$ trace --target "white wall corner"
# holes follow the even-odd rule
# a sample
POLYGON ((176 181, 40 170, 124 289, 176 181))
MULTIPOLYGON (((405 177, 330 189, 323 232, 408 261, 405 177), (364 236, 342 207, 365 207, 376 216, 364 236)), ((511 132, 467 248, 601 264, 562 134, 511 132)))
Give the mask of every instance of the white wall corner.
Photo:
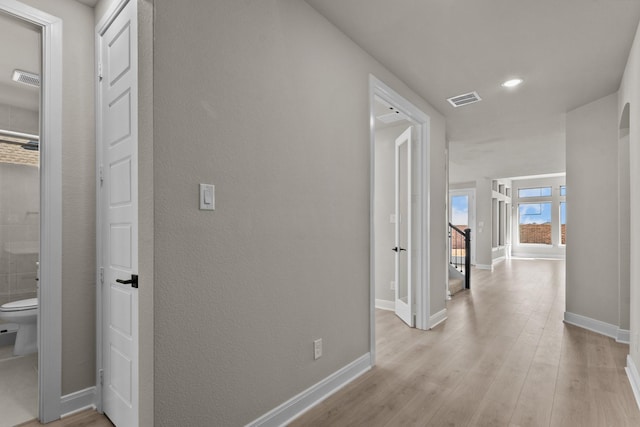
POLYGON ((447 319, 447 312, 446 308, 429 317, 429 329, 432 329, 447 319))
POLYGON ((385 310, 391 311, 395 311, 395 302, 381 299, 376 299, 375 302, 375 308, 385 310))
POLYGON ((87 409, 96 409, 96 387, 94 386, 60 397, 61 417, 65 417, 87 409))
POLYGON ((618 326, 604 322, 577 314, 565 311, 564 316, 564 322, 576 326, 616 339, 618 336, 618 326))
POLYGON ((304 391, 297 395, 255 420, 249 423, 246 427, 272 427, 283 426, 315 406, 334 393, 372 368, 371 355, 367 353, 304 391))
POLYGON ((640 410, 640 375, 631 356, 627 354, 627 365, 625 369, 637 404, 640 410))
POLYGON ((477 269, 493 271, 493 265, 478 264, 477 263, 475 267, 477 268, 477 269))
POLYGON ((617 332, 616 341, 617 342, 625 344, 630 344, 630 330, 622 329, 619 328, 617 332))

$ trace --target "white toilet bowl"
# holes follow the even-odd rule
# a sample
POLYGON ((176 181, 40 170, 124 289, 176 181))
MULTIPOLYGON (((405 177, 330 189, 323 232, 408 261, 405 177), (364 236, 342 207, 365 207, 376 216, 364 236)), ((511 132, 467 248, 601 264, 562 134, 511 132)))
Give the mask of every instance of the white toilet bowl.
POLYGON ((13 323, 18 325, 13 354, 19 356, 37 352, 37 323, 38 301, 36 297, 28 299, 10 302, 0 306, 0 323, 13 323))

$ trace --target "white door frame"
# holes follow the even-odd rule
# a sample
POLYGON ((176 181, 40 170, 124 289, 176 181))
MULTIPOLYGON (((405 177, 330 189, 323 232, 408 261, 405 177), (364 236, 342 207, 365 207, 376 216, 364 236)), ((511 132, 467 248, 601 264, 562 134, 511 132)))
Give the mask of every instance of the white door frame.
POLYGON ((449 190, 449 214, 451 215, 452 212, 451 201, 452 196, 468 196, 469 204, 469 222, 468 226, 471 230, 471 264, 474 265, 476 264, 476 250, 475 246, 476 232, 476 205, 475 198, 476 192, 475 188, 469 188, 467 189, 453 189, 449 190))
POLYGON ((39 285, 38 346, 39 420, 45 423, 61 418, 61 305, 62 200, 61 183, 62 81, 62 20, 39 10, 14 0, 0 0, 0 11, 39 26, 42 33, 42 60, 40 100, 40 277, 39 285))
POLYGON ((369 75, 370 132, 370 302, 370 343, 371 365, 375 365, 375 229, 374 225, 375 163, 375 96, 379 97, 395 107, 412 121, 416 130, 417 147, 414 154, 417 158, 418 190, 419 199, 416 219, 413 224, 416 229, 416 235, 420 237, 413 246, 416 257, 416 320, 416 328, 425 330, 429 329, 430 307, 430 283, 429 279, 430 263, 428 243, 430 239, 430 196, 429 192, 430 182, 428 167, 429 163, 429 140, 430 118, 423 112, 406 99, 373 75, 369 75))
MULTIPOLYGON (((103 348, 103 338, 102 327, 103 317, 102 308, 103 304, 100 267, 103 263, 102 214, 102 197, 96 197, 96 264, 97 268, 96 275, 96 343, 96 408, 98 412, 103 413, 103 396, 101 384, 102 379, 101 376, 104 364, 102 356, 103 348)), ((99 65, 101 57, 101 38, 107 29, 126 5, 131 1, 137 0, 118 0, 111 4, 111 5, 97 24, 95 28, 95 69, 99 71, 99 65)), ((103 162, 102 156, 103 152, 102 147, 102 136, 100 132, 101 127, 101 114, 96 114, 96 171, 100 171, 100 166, 103 162)), ((101 95, 99 78, 96 75, 95 86, 95 91, 96 95, 95 104, 96 112, 101 111, 101 95)), ((100 176, 96 176, 96 195, 101 195, 100 176)))

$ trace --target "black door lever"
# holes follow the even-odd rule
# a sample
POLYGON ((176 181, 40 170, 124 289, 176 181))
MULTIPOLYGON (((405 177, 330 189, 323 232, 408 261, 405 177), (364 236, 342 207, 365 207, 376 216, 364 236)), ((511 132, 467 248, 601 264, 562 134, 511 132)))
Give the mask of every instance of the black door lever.
POLYGON ((123 284, 132 284, 130 285, 134 288, 138 288, 138 275, 136 275, 132 274, 130 280, 126 280, 116 279, 116 282, 123 284))
POLYGON ((406 249, 404 248, 394 247, 392 250, 392 251, 397 252, 402 251, 406 251, 406 249))

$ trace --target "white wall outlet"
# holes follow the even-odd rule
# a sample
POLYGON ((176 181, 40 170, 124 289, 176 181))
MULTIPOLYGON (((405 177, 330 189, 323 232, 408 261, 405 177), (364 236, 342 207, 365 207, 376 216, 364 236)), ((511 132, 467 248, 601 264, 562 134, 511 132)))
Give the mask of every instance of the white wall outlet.
POLYGON ((390 290, 395 290, 396 288, 395 281, 391 281, 390 284, 390 290))
POLYGON ((390 214, 390 223, 395 224, 396 222, 396 215, 394 214, 390 214))
POLYGON ((314 340, 313 345, 314 343, 314 360, 315 360, 319 359, 322 355, 322 339, 320 338, 321 339, 314 340))

